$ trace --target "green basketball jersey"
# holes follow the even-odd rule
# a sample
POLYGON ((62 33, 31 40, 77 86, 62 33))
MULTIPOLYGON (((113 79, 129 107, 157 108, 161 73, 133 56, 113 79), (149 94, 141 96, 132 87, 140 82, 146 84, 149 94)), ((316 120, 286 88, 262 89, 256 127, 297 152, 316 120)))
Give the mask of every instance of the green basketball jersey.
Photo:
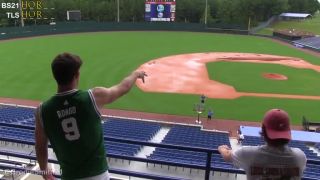
POLYGON ((101 117, 96 105, 91 91, 72 90, 67 92, 57 94, 41 105, 41 113, 40 115, 45 132, 55 153, 60 165, 63 179, 81 178, 99 175, 107 170, 106 154, 105 154, 103 134, 101 123, 101 117))

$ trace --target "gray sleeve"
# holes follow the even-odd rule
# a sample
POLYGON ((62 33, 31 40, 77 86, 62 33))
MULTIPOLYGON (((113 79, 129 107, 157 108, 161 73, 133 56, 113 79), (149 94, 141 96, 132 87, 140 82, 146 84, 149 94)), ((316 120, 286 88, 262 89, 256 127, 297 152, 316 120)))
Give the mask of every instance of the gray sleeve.
POLYGON ((249 147, 241 147, 240 149, 233 151, 231 155, 233 164, 237 167, 245 170, 246 171, 247 171, 250 165, 250 156, 251 148, 249 147))
POLYGON ((303 174, 303 170, 304 171, 306 167, 307 159, 305 153, 301 150, 297 148, 297 149, 296 153, 298 158, 299 166, 300 167, 302 171, 301 174, 303 174))

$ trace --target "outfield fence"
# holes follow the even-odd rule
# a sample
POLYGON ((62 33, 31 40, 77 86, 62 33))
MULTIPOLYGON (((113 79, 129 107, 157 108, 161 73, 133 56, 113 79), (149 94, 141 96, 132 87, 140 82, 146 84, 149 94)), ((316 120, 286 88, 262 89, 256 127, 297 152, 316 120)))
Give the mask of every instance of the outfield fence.
POLYGON ((238 29, 227 26, 215 26, 213 25, 208 27, 203 24, 195 23, 179 23, 157 22, 152 22, 130 23, 132 22, 122 23, 110 22, 100 23, 92 21, 85 21, 81 22, 59 22, 54 25, 39 25, 20 27, 6 27, 0 28, 0 39, 6 39, 36 36, 58 34, 84 32, 110 31, 179 31, 202 32, 214 32, 223 33, 244 34, 248 34, 248 30, 238 29))

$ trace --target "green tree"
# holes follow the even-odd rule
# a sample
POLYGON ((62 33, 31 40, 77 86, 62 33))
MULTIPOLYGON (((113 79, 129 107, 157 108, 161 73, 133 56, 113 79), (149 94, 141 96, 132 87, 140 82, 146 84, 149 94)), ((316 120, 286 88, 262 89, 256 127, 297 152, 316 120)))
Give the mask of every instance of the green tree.
POLYGON ((192 0, 178 0, 180 1, 176 1, 176 21, 179 22, 186 22, 199 23, 204 11, 205 7, 205 0, 200 0, 196 1, 192 0))
POLYGON ((239 17, 237 16, 241 13, 237 12, 239 11, 238 6, 239 8, 239 0, 217 0, 217 7, 218 5, 217 12, 217 18, 221 20, 226 23, 230 23, 237 22, 239 17))
MULTIPOLYGON (((143 0, 119 0, 120 4, 120 21, 123 22, 131 22, 144 21, 144 16, 145 12, 144 11, 145 5, 145 1, 143 0)), ((117 14, 117 9, 115 9, 116 11, 115 13, 117 14)))
POLYGON ((309 13, 313 15, 320 9, 319 1, 317 0, 288 0, 289 11, 291 12, 298 13, 309 13))

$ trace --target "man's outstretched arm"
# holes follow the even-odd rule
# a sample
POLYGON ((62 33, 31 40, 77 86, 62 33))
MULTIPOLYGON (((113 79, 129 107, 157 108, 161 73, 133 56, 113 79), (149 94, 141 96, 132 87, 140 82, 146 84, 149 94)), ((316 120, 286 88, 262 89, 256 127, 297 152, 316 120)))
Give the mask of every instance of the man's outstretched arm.
POLYGON ((144 78, 148 75, 143 71, 135 71, 125 78, 118 84, 109 88, 101 87, 96 87, 92 89, 92 92, 96 102, 98 108, 102 108, 105 105, 111 103, 117 99, 130 91, 134 84, 137 79, 142 79, 143 83, 144 82, 144 78))

